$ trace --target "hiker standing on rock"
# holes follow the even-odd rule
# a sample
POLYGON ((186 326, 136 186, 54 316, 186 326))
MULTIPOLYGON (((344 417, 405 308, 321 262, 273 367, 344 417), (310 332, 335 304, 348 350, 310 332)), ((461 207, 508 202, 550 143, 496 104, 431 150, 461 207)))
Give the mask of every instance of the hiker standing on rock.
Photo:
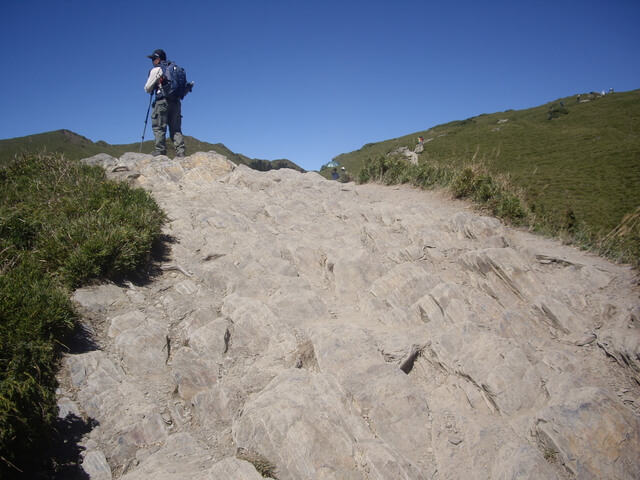
POLYGON ((170 137, 174 144, 176 152, 176 157, 184 157, 186 152, 183 136, 181 130, 181 99, 168 94, 168 85, 166 71, 168 65, 166 54, 162 49, 158 49, 148 56, 152 61, 154 67, 150 70, 148 78, 144 88, 146 92, 151 94, 155 92, 155 100, 153 104, 152 121, 152 127, 155 139, 155 147, 152 156, 166 155, 166 129, 169 128, 170 137))

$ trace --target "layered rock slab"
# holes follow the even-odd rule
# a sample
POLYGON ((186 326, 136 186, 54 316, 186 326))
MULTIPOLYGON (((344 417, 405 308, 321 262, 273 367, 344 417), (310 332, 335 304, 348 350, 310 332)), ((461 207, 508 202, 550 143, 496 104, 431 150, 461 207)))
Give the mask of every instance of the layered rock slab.
POLYGON ((317 174, 282 170, 262 173, 237 165, 210 151, 176 161, 129 153, 118 159, 99 155, 86 162, 102 165, 110 176, 149 189, 168 214, 171 257, 158 277, 144 285, 109 285, 80 289, 73 297, 87 314, 86 329, 93 332, 98 350, 68 355, 61 375, 60 414, 78 414, 96 425, 83 439, 85 471, 91 478, 256 478, 272 474, 278 478, 374 479, 399 478, 638 478, 638 288, 632 271, 548 240, 509 228, 435 192, 326 181, 317 174))

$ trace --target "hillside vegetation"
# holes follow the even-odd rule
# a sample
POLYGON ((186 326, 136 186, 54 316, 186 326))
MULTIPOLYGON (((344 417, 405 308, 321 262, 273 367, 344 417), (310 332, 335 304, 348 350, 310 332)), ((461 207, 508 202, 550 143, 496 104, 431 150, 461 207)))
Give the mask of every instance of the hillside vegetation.
MULTIPOLYGON (((101 153, 105 153, 118 158, 127 152, 140 152, 140 143, 111 145, 103 141, 94 142, 76 133, 63 129, 54 131, 9 139, 0 140, 0 164, 12 159, 18 155, 44 152, 61 154, 70 160, 80 160, 101 153)), ((304 171, 301 167, 286 159, 271 160, 255 159, 233 152, 221 143, 213 144, 201 141, 193 137, 185 136, 185 143, 187 147, 188 153, 214 151, 225 156, 236 164, 242 164, 254 169, 262 171, 283 168, 290 168, 300 171, 304 171)), ((152 152, 154 148, 154 140, 146 140, 142 146, 142 153, 152 152)), ((167 141, 167 153, 169 157, 173 157, 175 152, 172 142, 167 141)))
POLYGON ((20 156, 0 165, 0 478, 29 478, 32 472, 44 468, 47 459, 38 453, 50 436, 57 413, 55 393, 56 358, 75 325, 76 314, 69 299, 71 289, 99 279, 116 279, 142 271, 147 266, 153 244, 160 235, 165 216, 150 195, 141 189, 133 189, 125 183, 106 180, 103 168, 87 166, 58 155, 20 156))
MULTIPOLYGON (((470 175, 484 177, 519 199, 522 213, 516 216, 519 224, 527 224, 543 232, 559 235, 585 246, 607 252, 613 256, 637 264, 640 253, 638 230, 640 199, 640 90, 605 95, 589 94, 559 99, 541 106, 524 110, 486 114, 437 126, 428 130, 381 142, 365 145, 360 150, 335 157, 353 176, 365 172, 361 180, 381 180, 388 183, 400 181, 426 185, 430 183, 415 178, 439 170, 441 181, 431 183, 446 187, 454 175, 461 182, 460 173, 465 171, 469 182, 473 182, 470 175), (402 146, 414 151, 420 135, 424 137, 423 151, 417 155, 420 169, 410 165, 398 151, 402 146), (384 179, 379 175, 383 169, 388 176, 384 179)), ((462 191, 455 196, 474 198, 462 191)), ((321 173, 328 177, 330 169, 324 169, 321 173)))

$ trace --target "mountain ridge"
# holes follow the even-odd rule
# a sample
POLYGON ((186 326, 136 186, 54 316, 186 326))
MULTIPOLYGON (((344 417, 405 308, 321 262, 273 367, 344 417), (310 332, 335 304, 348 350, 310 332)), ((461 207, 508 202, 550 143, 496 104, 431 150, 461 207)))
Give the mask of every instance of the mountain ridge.
MULTIPOLYGON (((56 152, 64 154, 69 159, 78 160, 101 153, 105 153, 118 158, 126 152, 139 152, 141 143, 121 144, 112 145, 102 140, 94 142, 87 138, 66 128, 57 130, 7 139, 0 140, 0 162, 5 162, 17 155, 23 153, 46 150, 50 152, 56 152)), ((245 165, 256 170, 263 171, 282 168, 290 168, 302 172, 306 171, 293 162, 287 159, 277 159, 271 160, 252 158, 232 151, 222 143, 213 144, 199 140, 190 136, 185 136, 185 141, 189 152, 202 151, 214 151, 225 156, 235 163, 245 165)), ((152 152, 154 140, 148 140, 142 143, 142 152, 152 152)), ((174 150, 171 142, 167 142, 168 155, 173 156, 174 150)))

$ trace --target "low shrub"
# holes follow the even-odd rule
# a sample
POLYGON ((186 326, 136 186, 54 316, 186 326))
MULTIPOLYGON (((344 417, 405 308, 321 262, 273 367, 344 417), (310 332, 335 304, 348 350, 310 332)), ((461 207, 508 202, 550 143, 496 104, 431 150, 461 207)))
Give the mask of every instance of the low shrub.
POLYGON ((449 185, 449 188, 452 192, 455 198, 464 198, 471 197, 478 187, 478 178, 472 167, 465 167, 455 173, 453 178, 449 185))
POLYGON ((565 107, 563 102, 559 102, 561 103, 555 103, 550 106, 548 110, 547 120, 551 120, 555 118, 559 118, 561 114, 565 115, 569 113, 568 109, 565 107))
POLYGON ((526 205, 523 202, 520 195, 512 193, 504 190, 499 196, 497 201, 492 209, 492 213, 499 218, 506 219, 516 225, 524 225, 531 217, 530 213, 528 213, 526 205))
POLYGON ((640 266, 640 206, 634 212, 625 216, 620 224, 615 229, 605 236, 598 242, 597 246, 603 253, 613 257, 620 261, 630 263, 638 267, 640 266))
POLYGON ((406 175, 408 168, 408 164, 405 159, 397 156, 383 156, 370 160, 359 173, 358 179, 360 183, 365 183, 369 181, 374 181, 388 185, 402 183, 406 183, 407 178, 406 175))
POLYGON ((425 163, 416 167, 416 173, 412 183, 415 185, 424 188, 428 188, 447 185, 452 181, 454 173, 454 169, 443 166, 425 163))

